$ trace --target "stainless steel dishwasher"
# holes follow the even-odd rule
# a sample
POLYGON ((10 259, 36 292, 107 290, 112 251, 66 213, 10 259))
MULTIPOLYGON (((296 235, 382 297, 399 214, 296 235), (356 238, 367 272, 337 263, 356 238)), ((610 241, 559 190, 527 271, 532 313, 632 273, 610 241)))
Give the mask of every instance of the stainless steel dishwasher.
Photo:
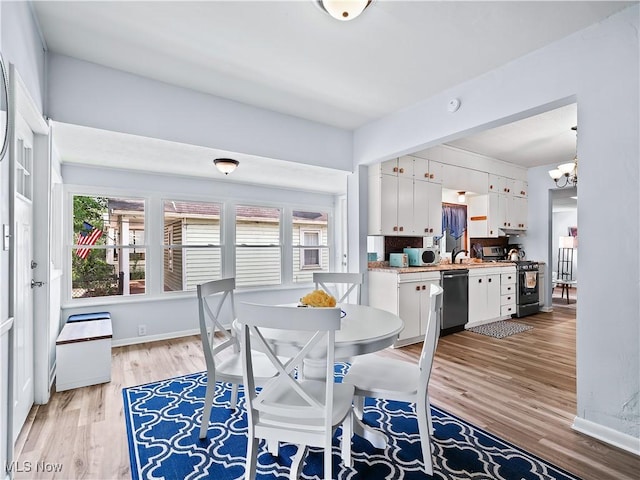
POLYGON ((468 321, 468 269, 442 271, 441 282, 443 290, 441 336, 464 330, 464 326, 468 321))

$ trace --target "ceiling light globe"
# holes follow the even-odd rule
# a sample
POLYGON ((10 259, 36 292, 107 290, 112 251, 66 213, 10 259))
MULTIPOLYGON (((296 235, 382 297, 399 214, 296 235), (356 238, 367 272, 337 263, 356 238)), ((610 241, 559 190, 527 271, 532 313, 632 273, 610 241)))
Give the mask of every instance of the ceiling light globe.
POLYGON ((367 6, 370 0, 321 0, 322 7, 334 18, 341 21, 347 21, 352 20, 361 14, 367 6))
POLYGON ((213 161, 218 170, 226 175, 234 171, 239 164, 239 161, 233 159, 225 158, 218 158, 213 161))
POLYGON ((574 171, 575 167, 575 162, 570 162, 572 163, 568 163, 562 164, 558 166, 558 170, 564 175, 569 175, 574 171))
POLYGON ((557 181, 557 180, 561 178, 563 174, 559 169, 552 169, 554 170, 549 170, 549 174, 552 179, 557 181))

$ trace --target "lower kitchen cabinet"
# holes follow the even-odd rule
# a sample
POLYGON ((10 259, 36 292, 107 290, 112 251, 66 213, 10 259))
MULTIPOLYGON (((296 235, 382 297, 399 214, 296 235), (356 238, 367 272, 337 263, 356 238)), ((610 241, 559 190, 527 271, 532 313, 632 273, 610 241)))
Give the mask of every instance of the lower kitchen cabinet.
POLYGON ((385 272, 369 271, 369 305, 386 310, 399 316, 406 325, 393 346, 402 346, 423 341, 426 329, 430 307, 430 284, 440 285, 440 272, 428 272, 397 274, 393 272, 385 272))
POLYGON ((511 314, 515 312, 515 284, 516 272, 515 267, 499 267, 495 268, 469 269, 469 320, 467 327, 475 326, 504 318, 510 318, 511 314))

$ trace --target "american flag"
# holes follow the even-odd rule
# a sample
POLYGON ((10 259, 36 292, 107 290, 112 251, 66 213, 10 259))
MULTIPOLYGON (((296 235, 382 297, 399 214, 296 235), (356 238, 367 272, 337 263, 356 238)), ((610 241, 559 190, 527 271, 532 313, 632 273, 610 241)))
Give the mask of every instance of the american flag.
MULTIPOLYGON (((78 233, 77 244, 80 245, 94 245, 101 236, 102 236, 103 232, 102 230, 95 228, 87 222, 83 222, 82 230, 78 233)), ((83 248, 79 248, 76 253, 81 259, 86 259, 92 249, 83 248)))

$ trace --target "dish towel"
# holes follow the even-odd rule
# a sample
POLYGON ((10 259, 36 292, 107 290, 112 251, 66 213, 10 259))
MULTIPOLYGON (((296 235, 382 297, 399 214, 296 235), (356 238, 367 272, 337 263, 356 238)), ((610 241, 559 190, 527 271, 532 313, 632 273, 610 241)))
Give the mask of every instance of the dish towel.
POLYGON ((531 289, 536 287, 537 279, 537 272, 525 272, 525 282, 526 288, 531 289))

